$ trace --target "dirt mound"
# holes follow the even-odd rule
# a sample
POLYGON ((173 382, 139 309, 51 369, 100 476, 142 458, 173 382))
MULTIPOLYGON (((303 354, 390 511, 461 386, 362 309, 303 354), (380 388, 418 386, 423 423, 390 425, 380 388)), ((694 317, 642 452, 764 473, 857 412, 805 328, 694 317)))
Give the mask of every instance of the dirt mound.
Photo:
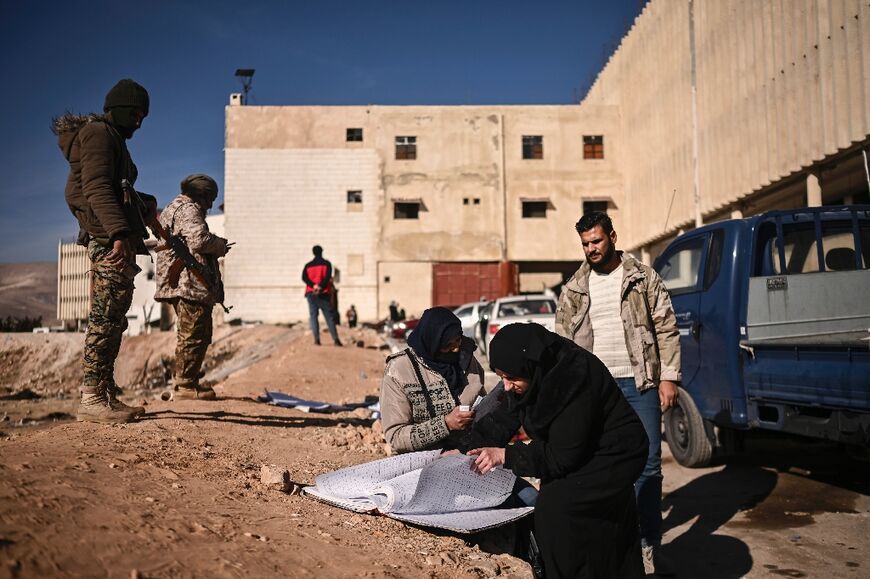
MULTIPOLYGON (((170 332, 124 339, 116 374, 127 399, 147 404, 145 419, 128 425, 108 426, 68 422, 75 410, 81 335, 0 336, 2 370, 18 364, 19 376, 40 369, 66 381, 59 386, 65 398, 0 397, 0 455, 0 555, 0 577, 72 576, 155 577, 476 577, 532 577, 526 564, 503 553, 511 536, 503 531, 463 537, 411 527, 390 519, 342 511, 306 497, 271 489, 260 482, 260 467, 273 464, 288 470, 294 485, 311 484, 320 473, 386 456, 379 424, 364 410, 334 414, 310 414, 255 401, 265 388, 328 402, 354 402, 378 394, 385 355, 380 338, 370 330, 340 330, 347 347, 315 346, 310 333, 296 327, 220 327, 206 363, 206 380, 214 381, 219 401, 161 401, 163 362, 172 356, 174 337, 170 332)), ((7 379, 7 389, 22 393, 23 378, 7 379)))

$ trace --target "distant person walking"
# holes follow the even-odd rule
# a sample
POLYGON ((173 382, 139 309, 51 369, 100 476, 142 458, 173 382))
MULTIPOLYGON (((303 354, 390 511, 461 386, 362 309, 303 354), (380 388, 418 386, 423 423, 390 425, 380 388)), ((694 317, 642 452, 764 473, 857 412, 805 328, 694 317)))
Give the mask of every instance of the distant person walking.
POLYGON ((357 325, 357 312, 354 305, 352 304, 346 313, 346 317, 348 324, 349 328, 355 328, 357 325))
POLYGON ((592 212, 582 217, 575 226, 587 259, 563 288, 556 312, 556 331, 597 356, 607 366, 628 402, 640 418, 649 440, 646 466, 635 484, 645 569, 647 573, 670 574, 671 568, 660 552, 662 519, 661 510, 662 475, 661 462, 661 413, 674 405, 678 394, 677 383, 681 379, 679 334, 670 297, 661 279, 655 271, 626 254, 616 250, 617 235, 606 212, 592 212))
POLYGON ((168 234, 181 237, 194 257, 203 267, 208 288, 186 268, 177 271, 172 267, 177 258, 170 250, 158 251, 156 268, 157 286, 155 300, 170 303, 176 314, 177 340, 174 367, 174 398, 179 399, 215 400, 216 395, 213 389, 199 385, 200 372, 213 332, 212 311, 215 304, 223 301, 224 293, 218 259, 226 255, 230 247, 227 240, 210 232, 205 217, 217 197, 219 187, 213 178, 203 174, 193 174, 181 181, 181 193, 161 212, 160 221, 168 234))
POLYGON ((332 264, 322 257, 323 250, 321 246, 316 245, 311 249, 315 257, 303 267, 302 278, 306 285, 305 294, 309 308, 310 325, 314 338, 314 343, 320 346, 320 330, 318 318, 319 312, 323 312, 329 332, 336 346, 342 346, 336 329, 335 314, 331 301, 331 293, 335 291, 333 284, 333 271, 332 264))
MULTIPOLYGON (((133 280, 139 269, 136 265, 136 255, 149 255, 143 242, 148 236, 143 219, 133 199, 126 197, 122 187, 122 179, 134 184, 139 173, 125 145, 149 113, 149 95, 145 88, 130 79, 122 79, 106 95, 102 114, 76 115, 68 113, 53 120, 53 132, 58 136, 60 149, 71 166, 64 194, 67 204, 79 223, 78 243, 86 247, 93 275, 91 303, 83 355, 84 375, 80 389, 81 400, 77 413, 78 421, 106 423, 125 423, 144 413, 144 408, 128 406, 118 400, 119 389, 114 380, 114 364, 120 348, 122 336, 128 325, 126 313, 131 305, 134 287, 133 280)), ((153 196, 141 194, 147 212, 155 213, 157 203, 153 196)))

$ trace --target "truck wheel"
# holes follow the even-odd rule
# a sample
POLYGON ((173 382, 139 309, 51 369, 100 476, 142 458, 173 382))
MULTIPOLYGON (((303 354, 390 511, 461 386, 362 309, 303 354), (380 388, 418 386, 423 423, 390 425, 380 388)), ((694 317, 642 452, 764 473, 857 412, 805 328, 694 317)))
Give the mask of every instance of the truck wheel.
POLYGON ((691 397, 683 388, 679 388, 679 393, 676 404, 665 413, 664 419, 666 440, 673 455, 679 464, 688 467, 702 467, 709 464, 712 456, 713 446, 705 428, 704 421, 691 397))

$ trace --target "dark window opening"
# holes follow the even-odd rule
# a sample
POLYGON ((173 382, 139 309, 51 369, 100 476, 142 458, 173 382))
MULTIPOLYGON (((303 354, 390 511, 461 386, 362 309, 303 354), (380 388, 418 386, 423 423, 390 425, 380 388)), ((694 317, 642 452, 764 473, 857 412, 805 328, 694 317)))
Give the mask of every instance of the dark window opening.
POLYGON ((470 199, 468 198, 463 198, 463 205, 469 205, 470 201, 470 199))
POLYGON ((362 204, 362 190, 351 190, 347 192, 347 204, 362 204))
POLYGON ((522 159, 543 159, 543 136, 522 136, 522 159))
POLYGON ((473 200, 473 204, 476 205, 480 205, 481 199, 479 198, 474 198, 473 200))
POLYGON ((546 218, 548 202, 544 201, 522 201, 522 218, 546 218))
POLYGON ((395 140, 395 158, 398 160, 413 160, 417 158, 416 136, 397 136, 395 140))
POLYGON ((420 203, 412 202, 394 202, 394 219, 419 219, 420 203))
POLYGON ((608 201, 584 201, 582 205, 582 211, 584 215, 595 212, 600 212, 607 213, 608 205, 608 201))
POLYGON ((346 128, 346 142, 363 142, 363 128, 346 128))
POLYGON ((718 277, 720 271, 723 256, 724 230, 718 229, 713 232, 708 251, 704 277, 704 288, 709 289, 718 277))
POLYGON ((390 276, 384 276, 383 280, 385 284, 386 283, 390 283, 391 281, 391 280, 390 276))
POLYGON ((583 159, 604 159, 604 144, 602 135, 593 135, 591 136, 583 136, 583 159))

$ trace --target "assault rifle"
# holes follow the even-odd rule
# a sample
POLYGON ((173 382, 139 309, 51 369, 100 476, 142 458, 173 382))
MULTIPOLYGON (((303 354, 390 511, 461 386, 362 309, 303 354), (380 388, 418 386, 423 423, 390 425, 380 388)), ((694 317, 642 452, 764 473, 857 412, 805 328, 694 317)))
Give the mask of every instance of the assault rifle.
POLYGON ((169 267, 168 276, 169 286, 175 289, 178 285, 181 273, 185 268, 195 277, 228 315, 232 306, 228 307, 224 305, 222 301, 217 301, 218 297, 212 285, 208 280, 209 275, 205 268, 200 264, 192 254, 181 237, 177 235, 169 234, 159 221, 155 212, 148 211, 139 194, 127 179, 122 179, 121 183, 125 198, 135 206, 143 223, 147 225, 155 236, 163 243, 157 247, 157 251, 171 250, 176 258, 169 267))

